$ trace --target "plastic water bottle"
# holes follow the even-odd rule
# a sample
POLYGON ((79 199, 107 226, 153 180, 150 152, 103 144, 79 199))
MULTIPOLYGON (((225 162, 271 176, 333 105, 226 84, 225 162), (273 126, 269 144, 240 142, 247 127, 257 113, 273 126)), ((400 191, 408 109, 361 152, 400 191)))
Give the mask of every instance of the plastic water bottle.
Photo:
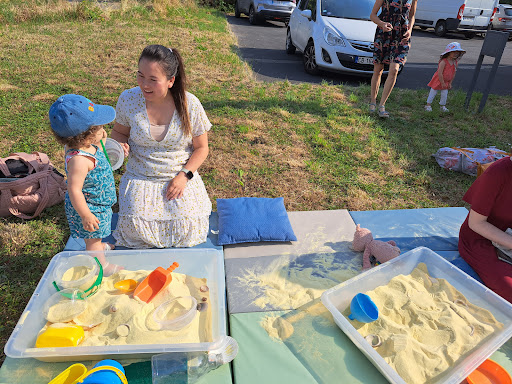
POLYGON ((219 354, 209 354, 206 352, 176 352, 157 355, 153 356, 152 359, 153 384, 164 384, 168 383, 177 384, 190 384, 195 383, 205 374, 219 367, 223 364, 222 359, 219 354))
POLYGON ((192 384, 197 382, 202 376, 224 364, 231 362, 238 352, 238 345, 233 338, 226 336, 221 346, 216 350, 197 352, 175 352, 156 355, 152 356, 152 384, 192 384))

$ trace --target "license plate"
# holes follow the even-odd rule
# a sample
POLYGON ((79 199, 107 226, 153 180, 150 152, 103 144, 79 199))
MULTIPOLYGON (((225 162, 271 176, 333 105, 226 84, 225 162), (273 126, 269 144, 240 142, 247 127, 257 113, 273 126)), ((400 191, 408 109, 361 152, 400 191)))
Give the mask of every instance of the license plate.
POLYGON ((356 63, 363 64, 368 64, 373 65, 374 63, 373 57, 357 56, 355 60, 356 63))

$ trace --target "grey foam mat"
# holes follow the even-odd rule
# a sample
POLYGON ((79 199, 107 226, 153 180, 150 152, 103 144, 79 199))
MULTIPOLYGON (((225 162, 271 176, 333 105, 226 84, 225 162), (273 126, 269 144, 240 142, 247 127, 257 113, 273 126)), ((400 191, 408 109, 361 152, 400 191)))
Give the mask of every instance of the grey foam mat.
POLYGON ((288 243, 255 243, 224 247, 228 304, 228 313, 236 313, 294 309, 312 299, 319 297, 322 291, 358 274, 362 266, 362 253, 354 252, 350 248, 355 229, 355 225, 347 210, 288 212, 290 222, 299 241, 288 243))

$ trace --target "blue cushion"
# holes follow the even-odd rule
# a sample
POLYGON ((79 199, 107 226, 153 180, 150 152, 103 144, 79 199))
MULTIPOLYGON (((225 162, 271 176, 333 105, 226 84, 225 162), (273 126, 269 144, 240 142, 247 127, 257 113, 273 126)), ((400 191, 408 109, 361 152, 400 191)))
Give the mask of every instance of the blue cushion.
POLYGON ((284 198, 264 198, 242 197, 243 198, 223 199, 217 199, 217 208, 219 223, 218 245, 223 245, 249 242, 272 241, 295 241, 297 240, 290 223, 284 204, 284 198))

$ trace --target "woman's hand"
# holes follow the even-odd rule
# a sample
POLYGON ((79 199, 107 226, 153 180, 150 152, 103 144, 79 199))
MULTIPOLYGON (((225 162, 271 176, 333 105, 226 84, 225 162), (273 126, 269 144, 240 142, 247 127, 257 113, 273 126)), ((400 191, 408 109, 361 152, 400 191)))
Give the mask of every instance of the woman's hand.
POLYGON ((129 153, 130 147, 128 143, 119 143, 123 149, 125 157, 128 157, 129 153))
POLYGON ((126 126, 124 126, 116 122, 114 125, 111 135, 111 137, 115 140, 120 143, 123 149, 126 158, 129 154, 129 144, 127 143, 130 135, 130 127, 126 126))
POLYGON ((89 213, 83 216, 82 219, 82 223, 84 230, 91 232, 93 232, 99 229, 99 220, 95 215, 90 212, 89 213))
POLYGON ((393 28, 392 24, 388 22, 382 22, 380 25, 380 26, 384 33, 385 32, 390 32, 393 28))
POLYGON ((176 199, 181 197, 186 186, 188 180, 184 172, 180 171, 169 183, 167 187, 166 196, 167 199, 170 200, 176 199))
POLYGON ((401 43, 402 44, 407 44, 411 36, 411 31, 412 30, 408 29, 404 32, 403 37, 401 43))

